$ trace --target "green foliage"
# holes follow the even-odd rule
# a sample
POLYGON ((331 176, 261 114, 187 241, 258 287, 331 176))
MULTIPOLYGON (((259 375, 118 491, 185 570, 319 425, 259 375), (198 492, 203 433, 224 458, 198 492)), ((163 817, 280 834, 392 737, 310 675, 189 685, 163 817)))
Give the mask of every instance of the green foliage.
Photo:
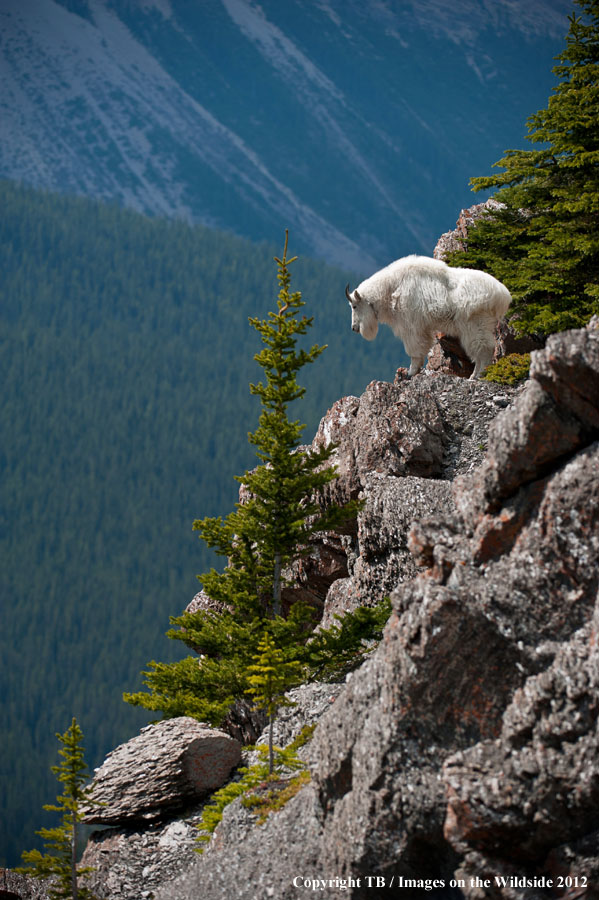
POLYGON ((274 768, 273 741, 273 722, 280 705, 290 705, 290 701, 285 698, 285 691, 298 683, 301 678, 301 667, 299 661, 294 658, 286 660, 283 651, 277 647, 269 633, 265 631, 254 655, 254 662, 247 667, 249 685, 245 692, 253 695, 256 706, 266 711, 269 719, 269 773, 272 774, 274 768))
MULTIPOLYGON (((0 865, 17 865, 22 848, 35 846, 41 806, 53 790, 54 735, 74 713, 85 733, 89 766, 99 765, 108 751, 134 734, 148 721, 148 712, 119 702, 123 690, 141 690, 140 672, 150 658, 166 662, 181 657, 182 644, 167 640, 155 623, 180 613, 197 589, 194 575, 217 563, 213 553, 194 538, 189 524, 197 514, 212 515, 232 509, 239 487, 230 476, 253 464, 247 433, 256 424, 259 399, 248 396, 248 383, 257 380, 256 333, 246 322, 263 307, 265 292, 277 291, 271 248, 199 226, 151 218, 88 199, 51 194, 0 181, 0 481, 0 694, 2 698, 4 774, 0 782, 0 865)), ((355 276, 307 259, 294 262, 294 272, 314 313, 313 340, 329 346, 319 364, 304 368, 306 391, 294 411, 312 433, 326 410, 340 395, 359 394, 372 378, 393 377, 402 350, 392 334, 378 336, 377 353, 349 331, 342 286, 355 276)))
POLYGON ((306 681, 339 681, 350 671, 358 667, 372 650, 374 644, 381 640, 384 627, 391 613, 392 606, 388 597, 372 607, 358 607, 355 611, 339 616, 335 616, 336 622, 327 628, 319 629, 306 644, 302 658, 307 674, 306 681))
POLYGON ((251 663, 262 632, 261 620, 239 621, 233 612, 226 610, 218 615, 206 612, 188 613, 170 619, 171 623, 180 627, 167 631, 168 636, 175 640, 182 641, 196 652, 201 651, 201 657, 194 655, 172 663, 150 662, 148 670, 143 672, 144 684, 151 690, 123 694, 125 701, 133 705, 161 712, 165 718, 187 715, 216 726, 220 725, 237 697, 243 697, 247 688, 247 668, 251 663))
POLYGON ((524 333, 549 333, 583 325, 599 308, 599 11, 596 0, 575 0, 585 16, 571 15, 565 48, 553 70, 560 80, 549 99, 547 107, 527 119, 529 141, 541 147, 529 150, 509 150, 495 166, 504 169, 502 173, 470 180, 475 191, 500 188, 494 196, 506 208, 494 210, 469 230, 466 252, 452 254, 449 263, 487 269, 506 284, 515 300, 511 309, 513 328, 524 333))
POLYGON ((93 895, 86 887, 78 885, 78 878, 92 871, 90 867, 77 867, 77 824, 82 821, 81 804, 92 801, 90 789, 83 787, 88 777, 82 744, 83 734, 74 717, 66 733, 56 735, 63 747, 58 751, 63 761, 57 766, 52 766, 51 770, 63 786, 63 792, 57 796, 57 805, 49 804, 44 806, 45 810, 62 813, 61 825, 51 828, 42 828, 37 832, 44 841, 45 854, 36 849, 23 852, 22 857, 28 865, 17 870, 36 877, 52 879, 47 892, 57 900, 93 900, 93 895))
POLYGON ((255 788, 253 792, 247 793, 243 796, 241 802, 244 807, 251 810, 258 816, 257 821, 258 826, 264 824, 270 814, 279 811, 311 780, 309 771, 306 769, 290 779, 279 780, 276 784, 271 783, 267 786, 262 785, 255 788))
POLYGON ((236 655, 229 659, 223 658, 216 660, 189 656, 173 663, 150 661, 148 670, 143 672, 144 684, 150 688, 150 692, 123 692, 123 699, 131 705, 162 713, 162 718, 189 716, 217 727, 221 724, 237 697, 243 694, 245 683, 244 672, 240 657, 236 655))
MULTIPOLYGON (((144 674, 144 683, 149 690, 124 694, 124 699, 129 703, 162 713, 165 718, 187 715, 216 726, 221 724, 236 698, 242 697, 248 692, 250 667, 254 664, 258 645, 264 632, 264 621, 256 619, 246 623, 238 623, 231 611, 218 614, 200 612, 171 618, 171 623, 179 627, 168 632, 169 637, 182 641, 191 648, 202 653, 202 657, 193 656, 171 663, 151 662, 144 674)), ((388 598, 373 607, 361 607, 340 617, 328 628, 312 632, 312 611, 301 604, 294 604, 287 618, 279 617, 268 620, 268 629, 277 647, 281 649, 285 660, 295 659, 300 665, 297 683, 342 680, 348 672, 358 667, 382 635, 382 631, 392 609, 388 598)))
POLYGON ((296 685, 301 678, 301 667, 297 659, 286 660, 283 651, 277 647, 269 633, 265 631, 259 643, 254 658, 255 662, 248 666, 248 686, 246 693, 252 694, 257 707, 265 710, 270 718, 274 716, 281 705, 288 705, 289 701, 285 699, 285 692, 291 687, 296 685))
POLYGON ((258 428, 247 436, 261 464, 237 479, 245 489, 245 499, 225 519, 210 517, 195 521, 193 526, 203 541, 219 555, 227 558, 227 565, 222 574, 214 570, 200 577, 204 589, 213 600, 231 607, 246 619, 281 615, 282 570, 303 552, 314 533, 330 528, 355 513, 356 504, 349 504, 343 511, 330 508, 323 512, 318 501, 323 488, 336 477, 335 469, 326 465, 335 449, 331 446, 314 451, 299 448, 305 425, 289 418, 289 406, 304 397, 305 389, 297 383, 297 373, 320 356, 325 347, 316 344, 306 351, 297 344, 313 324, 313 319, 298 315, 304 305, 299 292, 290 293, 290 265, 295 259, 287 260, 287 236, 282 259, 277 258, 279 290, 276 312, 269 312, 267 319, 250 318, 250 322, 259 334, 264 347, 254 358, 264 372, 266 383, 250 384, 250 391, 261 399, 261 411, 258 428))
POLYGON ((312 324, 312 319, 298 316, 303 305, 300 292, 291 293, 286 237, 283 257, 277 260, 279 288, 277 310, 264 319, 249 319, 265 346, 254 356, 265 375, 265 383, 251 384, 250 391, 260 397, 262 409, 257 430, 248 436, 261 464, 237 479, 245 490, 245 497, 225 519, 211 516, 193 523, 201 539, 228 562, 222 573, 214 569, 200 577, 205 592, 223 611, 201 611, 170 620, 182 627, 180 632, 169 631, 169 637, 181 640, 203 656, 171 664, 152 663, 143 676, 151 692, 125 693, 125 701, 170 715, 191 715, 214 724, 221 722, 235 699, 252 692, 259 706, 266 708, 272 729, 273 717, 286 689, 305 680, 316 666, 322 673, 361 657, 360 643, 374 620, 371 613, 359 613, 346 626, 334 627, 333 632, 309 641, 313 611, 303 602, 295 602, 284 617, 281 613, 281 591, 285 567, 302 556, 313 534, 333 528, 356 514, 360 504, 323 508, 319 501, 323 488, 336 477, 335 469, 327 464, 334 448, 330 446, 313 452, 299 447, 304 424, 289 418, 288 407, 306 393, 297 381, 297 372, 320 355, 325 347, 314 345, 307 351, 297 345, 312 324))
POLYGON ((513 385, 528 378, 530 366, 530 353, 520 354, 513 353, 502 358, 487 368, 482 378, 487 381, 503 384, 513 385))
MULTIPOLYGON (((199 834, 197 840, 200 843, 208 842, 222 818, 224 809, 238 797, 247 797, 252 789, 275 782, 286 776, 289 785, 288 773, 299 771, 301 778, 295 785, 294 794, 308 780, 306 764, 297 756, 297 751, 311 739, 315 725, 304 727, 298 736, 285 748, 273 747, 274 766, 270 764, 271 749, 261 744, 255 748, 261 757, 258 763, 250 767, 243 767, 238 770, 240 780, 231 782, 213 794, 209 804, 204 807, 198 828, 199 834)), ((196 851, 201 854, 204 848, 199 846, 196 851)), ((261 813, 259 821, 264 821, 261 813)), ((281 809, 282 802, 276 806, 281 809)), ((274 806, 271 798, 269 805, 274 806)))

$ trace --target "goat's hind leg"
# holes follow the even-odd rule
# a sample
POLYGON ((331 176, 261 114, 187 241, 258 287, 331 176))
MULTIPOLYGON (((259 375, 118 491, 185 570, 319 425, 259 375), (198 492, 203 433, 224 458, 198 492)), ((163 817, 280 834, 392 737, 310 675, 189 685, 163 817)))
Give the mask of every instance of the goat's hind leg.
POLYGON ((475 368, 469 380, 474 380, 480 378, 485 370, 492 362, 495 348, 495 341, 494 332, 495 322, 492 318, 487 321, 485 320, 477 324, 476 328, 471 328, 467 334, 462 333, 461 340, 462 345, 469 358, 474 362, 475 368))
POLYGON ((494 341, 491 345, 487 342, 484 346, 479 345, 474 353, 468 354, 476 365, 470 379, 471 380, 475 380, 481 377, 484 371, 491 363, 493 359, 494 349, 494 341))

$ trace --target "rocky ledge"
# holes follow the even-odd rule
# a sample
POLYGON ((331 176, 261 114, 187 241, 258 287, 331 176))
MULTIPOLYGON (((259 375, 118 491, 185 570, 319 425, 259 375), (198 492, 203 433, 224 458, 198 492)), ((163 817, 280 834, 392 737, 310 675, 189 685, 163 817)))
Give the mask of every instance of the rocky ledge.
MULTIPOLYGON (((310 746, 311 783, 260 828, 242 822, 237 801, 229 808, 208 851, 175 881, 163 884, 155 896, 161 900, 203 898, 291 898, 310 893, 312 878, 324 880, 322 896, 336 896, 344 879, 347 897, 380 897, 372 885, 403 885, 404 896, 540 900, 547 897, 592 898, 599 896, 599 745, 598 741, 599 685, 599 322, 585 329, 555 336, 533 358, 531 377, 522 391, 500 393, 493 387, 426 375, 394 385, 370 385, 363 398, 342 400, 322 424, 317 440, 336 440, 341 477, 335 491, 347 496, 362 493, 367 500, 354 534, 344 536, 348 565, 341 596, 379 597, 381 583, 396 580, 391 617, 377 651, 350 679, 320 720, 310 746), (461 449, 493 418, 482 460, 462 460, 461 449), (409 507, 411 490, 420 501, 409 507)), ((326 616, 328 599, 338 596, 333 583, 323 601, 326 616)))
POLYGON ((402 369, 393 384, 372 382, 361 396, 340 399, 322 420, 313 444, 334 441, 339 478, 330 488, 327 502, 360 497, 364 508, 343 533, 316 536, 310 557, 288 575, 287 602, 303 595, 321 611, 324 623, 346 610, 391 595, 393 610, 381 643, 366 663, 340 685, 313 685, 299 690, 278 724, 278 742, 290 742, 305 722, 319 722, 306 752, 312 781, 261 827, 238 800, 231 804, 202 858, 193 853, 198 818, 211 790, 235 773, 241 732, 247 735, 258 725, 232 716, 221 733, 188 719, 158 724, 113 753, 96 775, 106 806, 92 815, 113 826, 91 836, 83 862, 96 867, 91 886, 99 900, 149 898, 158 900, 294 898, 312 892, 311 879, 323 879, 320 895, 373 898, 394 881, 402 896, 504 900, 599 898, 599 692, 599 322, 584 329, 554 336, 533 357, 530 381, 515 390, 432 372, 408 381, 402 369), (212 741, 214 765, 194 765, 212 741), (212 783, 195 777, 201 766, 219 773, 212 783))

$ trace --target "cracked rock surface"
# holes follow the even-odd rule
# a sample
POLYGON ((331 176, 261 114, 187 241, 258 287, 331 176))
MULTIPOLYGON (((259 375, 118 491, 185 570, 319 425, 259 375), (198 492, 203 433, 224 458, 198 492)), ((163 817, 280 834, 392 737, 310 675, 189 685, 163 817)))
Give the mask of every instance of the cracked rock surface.
MULTIPOLYGON (((311 686, 297 691, 298 706, 281 711, 276 740, 288 743, 306 722, 319 722, 306 751, 312 781, 260 827, 237 799, 227 810, 204 856, 195 858, 189 838, 204 801, 196 798, 177 814, 169 809, 150 821, 122 822, 90 843, 98 861, 97 897, 164 900, 296 898, 308 892, 293 885, 293 878, 350 879, 345 896, 373 900, 366 876, 438 880, 435 890, 406 889, 401 896, 477 900, 595 900, 599 895, 599 609, 599 320, 586 328, 554 336, 532 356, 531 377, 522 387, 509 388, 432 373, 407 380, 401 369, 393 385, 373 381, 361 396, 340 399, 322 420, 314 444, 333 441, 340 479, 329 488, 331 501, 362 497, 365 505, 347 533, 317 537, 309 563, 295 571, 287 590, 311 593, 326 622, 345 610, 391 595, 393 610, 380 645, 344 684, 311 686), (517 886, 514 878, 552 878, 551 887, 517 886), (490 879, 492 887, 480 889, 475 879, 490 879)), ((325 884, 320 896, 339 896, 339 886, 325 884)))
POLYGON ((232 769, 240 762, 241 744, 223 732, 188 717, 178 717, 147 726, 139 734, 110 753, 103 764, 95 771, 92 783, 94 805, 85 808, 85 822, 95 824, 120 824, 130 821, 162 819, 220 787, 225 783, 232 769))
MULTIPOLYGON (((422 377, 384 388, 369 386, 364 398, 346 398, 322 421, 318 439, 338 442, 339 495, 367 497, 355 534, 348 539, 348 575, 329 589, 341 605, 352 591, 369 591, 361 569, 372 567, 372 593, 379 582, 398 580, 392 595, 393 610, 382 642, 319 721, 310 749, 312 782, 260 828, 246 828, 237 842, 235 828, 226 827, 209 852, 174 882, 161 888, 158 900, 205 898, 292 898, 298 895, 293 876, 355 878, 345 894, 353 898, 371 897, 365 876, 437 879, 443 886, 431 891, 411 889, 408 896, 505 900, 555 897, 592 899, 599 897, 599 735, 598 594, 599 580, 599 390, 599 321, 584 329, 550 338, 545 349, 533 354, 532 376, 523 389, 507 393, 507 406, 492 403, 499 392, 489 385, 467 397, 456 378, 453 399, 442 399, 449 386, 445 377, 422 377), (477 417, 467 400, 483 409, 495 408, 486 451, 476 466, 451 461, 450 447, 465 443, 477 417), (380 420, 354 432, 366 408, 382 410, 385 401, 393 406, 380 420), (514 886, 514 878, 541 875, 553 880, 548 888, 514 886), (413 489, 414 521, 401 501, 413 489), (436 492, 417 498, 428 479, 436 492), (477 886, 476 877, 492 879, 490 889, 477 886), (422 420, 413 411, 425 393, 422 420), (449 887, 452 877, 462 885, 460 890, 449 887)), ((338 895, 333 885, 322 896, 338 895)))

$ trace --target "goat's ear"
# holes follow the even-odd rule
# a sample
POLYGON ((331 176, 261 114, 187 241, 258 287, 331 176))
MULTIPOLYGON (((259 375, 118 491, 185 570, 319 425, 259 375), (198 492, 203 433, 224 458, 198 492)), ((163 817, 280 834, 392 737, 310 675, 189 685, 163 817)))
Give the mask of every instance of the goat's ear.
POLYGON ((354 297, 356 301, 361 302, 363 298, 362 298, 357 289, 355 289, 354 292, 354 297))

